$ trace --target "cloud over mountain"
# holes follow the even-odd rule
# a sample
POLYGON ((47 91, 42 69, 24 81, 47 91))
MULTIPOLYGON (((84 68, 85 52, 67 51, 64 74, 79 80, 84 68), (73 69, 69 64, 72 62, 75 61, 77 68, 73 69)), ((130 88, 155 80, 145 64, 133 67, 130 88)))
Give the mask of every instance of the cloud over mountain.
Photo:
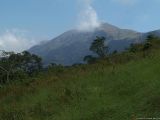
POLYGON ((20 52, 27 49, 36 44, 36 42, 35 41, 28 38, 25 33, 26 33, 25 31, 16 29, 11 29, 13 30, 8 30, 1 34, 0 35, 0 50, 12 51, 19 52, 20 52))
POLYGON ((80 2, 82 6, 81 10, 82 9, 78 17, 78 24, 77 28, 80 30, 89 31, 89 30, 93 30, 95 28, 100 26, 100 22, 96 11, 93 7, 92 4, 93 0, 83 0, 80 2))

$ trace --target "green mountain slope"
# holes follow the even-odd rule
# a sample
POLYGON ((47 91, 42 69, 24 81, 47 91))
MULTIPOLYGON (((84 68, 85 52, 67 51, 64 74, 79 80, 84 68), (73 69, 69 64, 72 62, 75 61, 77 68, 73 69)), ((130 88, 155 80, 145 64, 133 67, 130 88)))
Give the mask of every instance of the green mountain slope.
POLYGON ((18 84, 18 83, 6 86, 0 88, 0 120, 136 120, 136 118, 149 118, 153 117, 156 118, 160 117, 160 88, 159 90, 160 82, 160 49, 155 52, 149 57, 144 58, 140 60, 133 60, 127 63, 119 64, 113 70, 113 67, 102 61, 99 63, 91 65, 87 65, 68 68, 51 69, 45 73, 41 73, 37 78, 31 79, 27 82, 18 84))

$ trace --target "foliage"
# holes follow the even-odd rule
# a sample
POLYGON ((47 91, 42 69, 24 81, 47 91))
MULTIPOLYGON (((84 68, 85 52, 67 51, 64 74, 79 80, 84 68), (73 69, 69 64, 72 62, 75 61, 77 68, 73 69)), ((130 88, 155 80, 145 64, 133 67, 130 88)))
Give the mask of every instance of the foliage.
POLYGON ((120 53, 115 52, 102 59, 96 60, 95 64, 75 65, 69 67, 65 67, 61 65, 55 65, 48 67, 45 71, 41 71, 34 80, 32 77, 28 78, 29 83, 11 84, 7 86, 1 86, 0 91, 0 119, 5 120, 109 120, 132 120, 145 117, 150 118, 156 117, 160 115, 160 95, 159 97, 160 91, 159 87, 160 81, 159 82, 160 62, 160 42, 159 38, 151 38, 143 43, 134 45, 135 49, 134 51, 130 51, 130 47, 127 51, 120 53), (107 60, 111 60, 114 65, 109 63, 107 60), (147 52, 147 56, 143 56, 144 52, 147 52), (148 40, 150 43, 148 46, 148 40))
POLYGON ((89 64, 94 63, 96 62, 96 58, 91 55, 87 55, 89 56, 85 56, 83 61, 89 63, 89 64))
POLYGON ((97 54, 100 58, 104 58, 106 55, 108 51, 108 46, 105 45, 105 37, 97 37, 92 43, 90 47, 90 50, 97 54))
POLYGON ((10 75, 9 76, 9 78, 7 78, 11 80, 15 79, 22 78, 24 77, 22 76, 31 75, 36 72, 40 70, 42 68, 41 59, 41 58, 33 54, 28 53, 30 52, 25 51, 21 53, 5 52, 3 52, 3 57, 0 58, 0 63, 1 69, 0 74, 1 74, 0 78, 3 82, 2 83, 8 82, 6 80, 6 76, 10 75))

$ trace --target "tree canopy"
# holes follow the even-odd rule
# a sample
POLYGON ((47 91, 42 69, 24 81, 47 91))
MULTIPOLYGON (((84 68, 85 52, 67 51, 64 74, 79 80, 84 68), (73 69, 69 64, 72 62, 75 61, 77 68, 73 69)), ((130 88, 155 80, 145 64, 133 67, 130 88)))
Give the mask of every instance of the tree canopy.
POLYGON ((97 54, 99 57, 104 58, 106 55, 108 51, 108 46, 105 45, 105 39, 106 41, 105 37, 96 37, 96 38, 92 43, 90 47, 90 50, 97 54))
POLYGON ((35 72, 41 69, 42 67, 41 58, 36 55, 30 53, 26 51, 25 51, 21 53, 8 52, 2 51, 0 59, 0 78, 3 82, 4 84, 6 81, 6 79, 11 79, 15 78, 15 76, 24 74, 31 75, 35 72))

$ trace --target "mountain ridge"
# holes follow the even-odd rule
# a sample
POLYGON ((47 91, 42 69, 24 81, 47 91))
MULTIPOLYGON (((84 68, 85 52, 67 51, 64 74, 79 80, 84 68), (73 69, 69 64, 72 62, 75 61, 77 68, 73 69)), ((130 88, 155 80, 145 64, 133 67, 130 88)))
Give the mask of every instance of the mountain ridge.
POLYGON ((66 65, 71 65, 77 63, 83 63, 83 57, 87 55, 93 54, 89 49, 90 45, 94 39, 98 36, 104 36, 106 39, 106 44, 108 44, 110 51, 111 52, 115 50, 121 51, 128 47, 132 43, 138 43, 144 41, 144 40, 148 34, 154 34, 154 33, 160 36, 160 30, 157 30, 146 33, 143 33, 132 30, 126 29, 122 29, 113 25, 106 23, 102 23, 99 27, 92 31, 82 31, 74 29, 72 30, 67 31, 53 39, 43 44, 38 45, 34 46, 28 50, 30 52, 38 55, 42 57, 43 59, 43 63, 46 65, 52 63, 54 63, 66 65))

